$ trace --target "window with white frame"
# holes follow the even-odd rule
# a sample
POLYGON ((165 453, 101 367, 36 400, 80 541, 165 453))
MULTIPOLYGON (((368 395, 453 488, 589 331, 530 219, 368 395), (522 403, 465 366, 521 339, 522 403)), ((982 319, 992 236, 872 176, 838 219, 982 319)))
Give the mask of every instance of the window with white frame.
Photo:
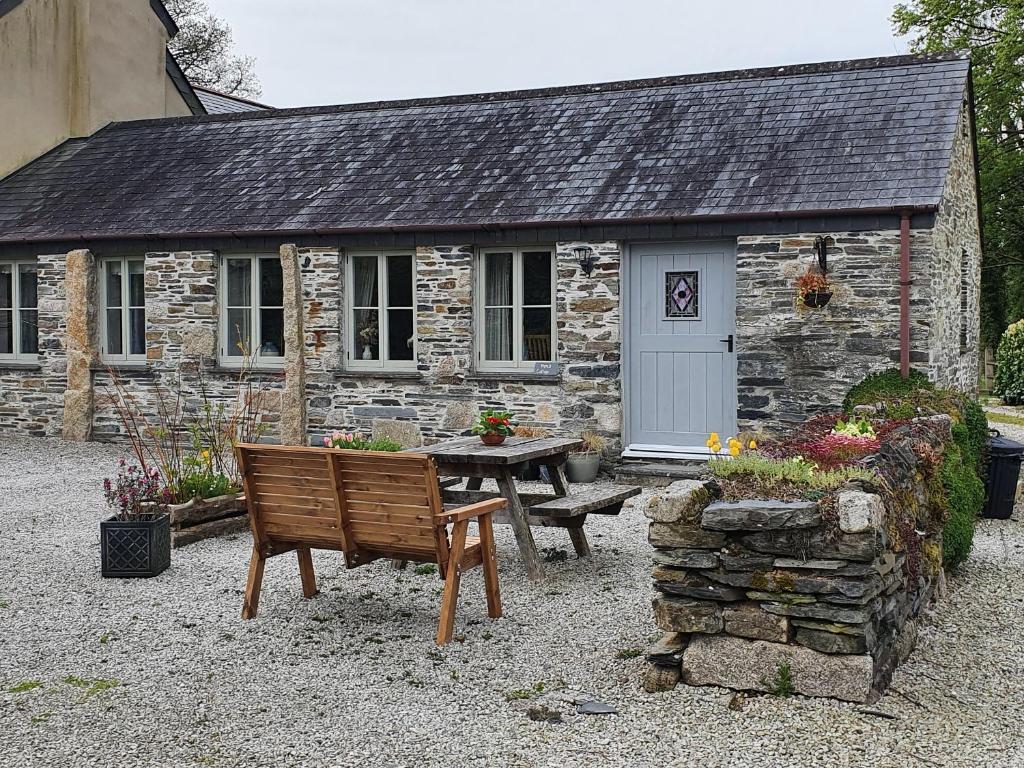
POLYGON ((351 253, 347 261, 347 333, 348 367, 355 369, 416 369, 415 298, 415 259, 413 253, 403 252, 376 251, 351 253))
POLYGON ((145 263, 143 258, 122 258, 102 258, 99 263, 100 267, 101 302, 103 309, 101 316, 101 358, 108 362, 144 361, 146 356, 145 277, 145 263))
POLYGON ((18 360, 35 361, 38 353, 37 271, 35 261, 0 261, 0 360, 18 360))
POLYGON ((552 249, 534 248, 496 248, 482 250, 479 259, 477 298, 477 365, 482 369, 534 369, 537 363, 553 361, 556 357, 556 339, 554 306, 555 260, 552 249))
POLYGON ((279 255, 229 255, 222 258, 221 277, 221 362, 230 365, 241 365, 245 360, 268 366, 284 365, 284 323, 282 266, 279 255))

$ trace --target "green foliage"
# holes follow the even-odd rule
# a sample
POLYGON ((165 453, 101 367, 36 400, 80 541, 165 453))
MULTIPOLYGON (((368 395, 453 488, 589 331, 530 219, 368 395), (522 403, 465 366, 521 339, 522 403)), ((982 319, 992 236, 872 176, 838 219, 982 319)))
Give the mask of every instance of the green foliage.
POLYGON ((982 274, 982 337, 984 345, 995 347, 1006 324, 1024 316, 1024 184, 1024 132, 1021 128, 1021 117, 1024 113, 1024 89, 1021 66, 1024 57, 1024 4, 1019 0, 913 0, 897 5, 892 18, 898 34, 914 34, 913 50, 931 52, 968 49, 971 55, 984 234, 984 268, 982 274))
POLYGON ((364 437, 358 432, 347 433, 335 430, 331 435, 324 438, 324 446, 331 448, 364 451, 397 452, 402 450, 402 446, 397 442, 387 437, 371 438, 364 437))
POLYGON ((783 698, 788 698, 794 694, 795 690, 791 667, 789 664, 784 662, 779 665, 773 678, 762 681, 772 695, 783 698))
POLYGON ((961 428, 961 436, 945 449, 939 474, 945 493, 948 506, 948 517, 943 530, 943 563, 948 568, 955 568, 966 560, 972 547, 975 525, 985 499, 985 489, 970 455, 964 452, 961 447, 967 443, 967 430, 958 424, 961 428))
POLYGON ((849 390, 843 402, 843 411, 850 414, 855 406, 873 404, 880 401, 907 396, 920 390, 932 390, 934 386, 923 372, 911 368, 909 378, 903 378, 898 369, 889 369, 870 374, 849 390))
POLYGON ((30 691, 41 687, 43 682, 36 680, 25 680, 8 689, 8 694, 18 694, 30 691))
POLYGON ((738 456, 730 460, 713 460, 708 463, 713 474, 721 478, 728 478, 740 475, 750 475, 766 485, 791 483, 819 491, 830 491, 838 488, 853 479, 872 481, 877 479, 873 471, 860 467, 842 467, 830 470, 821 470, 813 463, 800 458, 778 459, 747 453, 738 456))
POLYGON ((239 488, 229 476, 213 471, 200 471, 187 474, 179 478, 174 484, 172 490, 175 503, 184 503, 195 498, 207 499, 238 492, 239 488))
POLYGON ((985 412, 987 421, 999 424, 1007 424, 1015 426, 1024 426, 1024 417, 1014 415, 1000 412, 985 412))
POLYGON ((485 409, 478 415, 471 428, 472 433, 477 435, 494 434, 509 436, 514 435, 514 426, 512 422, 512 414, 506 411, 493 409, 485 409))
POLYGON ((437 568, 435 564, 428 563, 426 564, 422 564, 415 567, 414 572, 418 575, 432 575, 437 572, 437 568))
POLYGON ((626 648, 628 649, 623 649, 617 652, 616 659, 623 660, 628 660, 636 658, 643 655, 643 650, 638 648, 626 648))
POLYGON ((994 387, 994 393, 1009 405, 1018 405, 1024 402, 1024 321, 1019 321, 1009 326, 1003 335, 997 350, 997 372, 994 387))

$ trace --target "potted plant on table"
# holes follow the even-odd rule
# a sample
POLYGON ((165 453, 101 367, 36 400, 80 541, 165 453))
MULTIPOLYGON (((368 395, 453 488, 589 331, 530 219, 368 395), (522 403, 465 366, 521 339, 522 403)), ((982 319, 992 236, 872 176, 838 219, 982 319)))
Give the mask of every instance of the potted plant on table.
POLYGON ((600 467, 600 459, 605 446, 605 440, 596 433, 587 431, 582 433, 580 437, 582 444, 578 449, 569 455, 566 467, 567 479, 572 483, 590 483, 595 481, 598 475, 600 467))
POLYGON ((831 286, 825 274, 813 267, 809 267, 806 272, 799 276, 795 283, 798 295, 798 301, 804 308, 821 308, 827 305, 833 295, 831 286))
POLYGON ((472 426, 471 430, 473 434, 480 436, 482 442, 486 445, 494 446, 502 444, 508 436, 513 435, 512 414, 506 411, 488 409, 481 412, 472 426))
POLYGON ((104 479, 104 493, 107 503, 114 511, 114 516, 100 522, 102 577, 156 577, 169 566, 171 545, 170 518, 167 507, 171 497, 158 469, 154 467, 145 469, 121 459, 117 477, 104 479))

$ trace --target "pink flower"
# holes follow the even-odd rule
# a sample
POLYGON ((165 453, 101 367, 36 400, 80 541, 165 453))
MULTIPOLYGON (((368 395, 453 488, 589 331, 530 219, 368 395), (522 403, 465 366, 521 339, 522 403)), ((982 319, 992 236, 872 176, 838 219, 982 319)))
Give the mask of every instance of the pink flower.
POLYGON ((323 442, 326 447, 331 447, 332 443, 331 437, 326 436, 323 438, 323 442))

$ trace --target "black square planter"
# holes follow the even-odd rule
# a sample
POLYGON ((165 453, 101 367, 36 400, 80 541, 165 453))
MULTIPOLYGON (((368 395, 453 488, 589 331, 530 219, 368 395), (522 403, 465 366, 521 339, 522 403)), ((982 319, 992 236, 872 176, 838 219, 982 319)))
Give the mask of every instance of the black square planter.
POLYGON ((122 521, 112 518, 100 522, 102 576, 108 578, 146 578, 156 576, 168 568, 170 562, 171 540, 169 515, 164 514, 153 519, 122 521))

